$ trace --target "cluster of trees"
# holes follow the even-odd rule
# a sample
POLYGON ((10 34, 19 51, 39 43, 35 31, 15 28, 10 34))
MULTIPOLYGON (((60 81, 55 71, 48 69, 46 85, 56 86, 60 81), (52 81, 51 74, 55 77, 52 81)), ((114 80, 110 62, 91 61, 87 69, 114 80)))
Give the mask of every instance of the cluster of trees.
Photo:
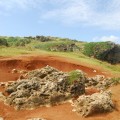
POLYGON ((8 46, 8 43, 6 39, 4 38, 0 38, 0 46, 8 46))
POLYGON ((13 46, 25 46, 25 45, 30 43, 32 41, 29 39, 17 37, 0 37, 0 46, 8 46, 6 47, 13 46))
POLYGON ((115 43, 109 42, 93 42, 89 43, 86 43, 84 46, 84 48, 83 53, 88 56, 91 57, 97 58, 97 59, 106 61, 112 64, 120 63, 120 45, 116 45, 115 43))

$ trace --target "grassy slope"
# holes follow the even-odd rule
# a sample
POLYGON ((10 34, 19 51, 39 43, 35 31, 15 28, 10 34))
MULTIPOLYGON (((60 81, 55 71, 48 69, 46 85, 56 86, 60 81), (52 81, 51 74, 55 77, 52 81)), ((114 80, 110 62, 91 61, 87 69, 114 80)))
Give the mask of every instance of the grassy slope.
POLYGON ((34 54, 39 55, 52 55, 66 57, 66 55, 68 59, 71 58, 72 60, 76 60, 78 62, 82 63, 87 66, 91 67, 95 66, 95 67, 99 66, 98 67, 108 71, 114 74, 119 74, 120 72, 120 65, 112 65, 106 62, 102 62, 96 59, 88 57, 79 52, 73 52, 75 53, 71 52, 53 52, 41 50, 32 48, 29 46, 30 47, 26 46, 28 47, 17 47, 19 48, 11 47, 0 47, 0 56, 13 56, 22 55, 29 54, 33 55, 31 54, 36 55, 34 54))

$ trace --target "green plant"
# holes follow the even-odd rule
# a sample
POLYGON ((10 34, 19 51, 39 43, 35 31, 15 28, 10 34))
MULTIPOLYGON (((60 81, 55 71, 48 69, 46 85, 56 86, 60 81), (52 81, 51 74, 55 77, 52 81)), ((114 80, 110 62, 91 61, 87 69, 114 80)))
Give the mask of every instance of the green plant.
POLYGON ((72 83, 82 77, 80 76, 83 76, 82 73, 76 70, 72 70, 74 71, 69 72, 69 83, 72 84, 72 83))
POLYGON ((98 59, 102 59, 103 55, 102 57, 102 53, 106 51, 107 50, 112 48, 113 43, 109 42, 89 42, 91 43, 86 43, 84 46, 84 48, 83 53, 88 56, 91 57, 92 56, 98 59))
POLYGON ((0 38, 0 46, 8 46, 7 40, 4 38, 0 38))

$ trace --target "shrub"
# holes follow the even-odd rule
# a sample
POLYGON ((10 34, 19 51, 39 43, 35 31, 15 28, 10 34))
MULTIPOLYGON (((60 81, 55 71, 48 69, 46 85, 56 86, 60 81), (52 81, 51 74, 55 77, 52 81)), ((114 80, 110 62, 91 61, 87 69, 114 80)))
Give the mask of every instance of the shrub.
POLYGON ((83 53, 88 56, 91 57, 92 56, 98 59, 101 59, 105 56, 101 56, 103 55, 101 54, 109 49, 111 49, 113 47, 114 43, 108 42, 92 42, 90 43, 86 43, 84 46, 84 48, 83 53))
POLYGON ((7 40, 4 38, 0 38, 0 46, 8 46, 7 40))
POLYGON ((25 45, 30 43, 31 41, 31 40, 27 38, 15 37, 9 37, 8 36, 7 41, 10 47, 11 46, 25 46, 25 45))
POLYGON ((83 76, 81 72, 77 70, 72 70, 74 71, 69 72, 69 83, 72 84, 72 83, 80 78, 82 77, 80 76, 84 77, 83 76))

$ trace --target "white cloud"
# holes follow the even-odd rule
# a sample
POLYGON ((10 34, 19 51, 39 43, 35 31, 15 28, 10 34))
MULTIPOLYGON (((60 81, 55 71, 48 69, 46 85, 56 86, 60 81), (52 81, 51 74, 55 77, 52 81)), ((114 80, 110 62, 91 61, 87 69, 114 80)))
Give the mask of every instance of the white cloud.
POLYGON ((2 15, 7 12, 10 13, 15 8, 23 9, 24 10, 32 8, 37 9, 40 16, 40 20, 55 20, 61 23, 72 25, 74 24, 77 25, 93 26, 102 28, 103 29, 112 29, 110 30, 116 29, 120 30, 120 0, 0 0, 0 11, 2 14, 2 15), (42 12, 40 11, 42 8, 42 12))
POLYGON ((109 41, 113 42, 118 43, 120 42, 120 38, 116 36, 112 35, 111 36, 107 36, 97 37, 93 38, 93 41, 109 41))
POLYGON ((7 11, 8 12, 14 9, 14 8, 18 8, 23 9, 33 8, 37 7, 37 4, 38 6, 41 2, 42 4, 44 0, 43 1, 39 0, 0 0, 0 10, 4 12, 7 11))
POLYGON ((120 1, 118 0, 109 0, 109 2, 106 0, 73 0, 65 0, 68 1, 68 2, 59 8, 54 9, 46 12, 46 13, 43 14, 42 18, 45 19, 56 19, 56 17, 58 21, 67 24, 65 23, 74 24, 92 26, 100 27, 104 29, 120 29, 120 1), (100 4, 101 2, 101 6, 100 4))

